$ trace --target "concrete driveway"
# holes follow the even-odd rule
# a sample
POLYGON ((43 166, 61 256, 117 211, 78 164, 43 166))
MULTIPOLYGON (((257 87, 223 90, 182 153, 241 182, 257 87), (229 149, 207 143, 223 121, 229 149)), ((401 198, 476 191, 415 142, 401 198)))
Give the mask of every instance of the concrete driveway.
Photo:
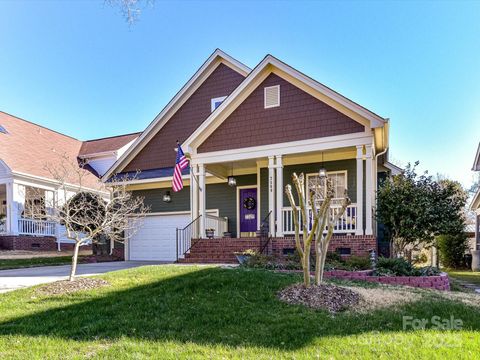
MULTIPOLYGON (((70 269, 70 265, 64 265, 62 266, 51 266, 28 268, 5 270, 0 270, 0 293, 40 284, 63 280, 69 275, 70 269)), ((79 264, 77 268, 77 275, 84 276, 89 276, 107 273, 108 272, 132 268, 149 265, 163 264, 159 262, 125 261, 120 262, 112 262, 83 264, 79 264)))

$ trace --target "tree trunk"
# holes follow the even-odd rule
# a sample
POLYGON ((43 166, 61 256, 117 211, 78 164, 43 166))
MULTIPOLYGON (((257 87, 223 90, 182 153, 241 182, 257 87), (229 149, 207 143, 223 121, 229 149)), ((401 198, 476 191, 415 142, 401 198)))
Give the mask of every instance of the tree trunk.
POLYGON ((305 287, 309 287, 310 285, 310 253, 311 251, 310 246, 306 246, 304 252, 303 265, 304 279, 304 283, 305 287))
POLYGON ((69 278, 69 281, 73 281, 76 273, 77 263, 79 250, 80 246, 80 242, 76 242, 75 245, 74 249, 74 253, 72 257, 72 263, 71 270, 69 278))

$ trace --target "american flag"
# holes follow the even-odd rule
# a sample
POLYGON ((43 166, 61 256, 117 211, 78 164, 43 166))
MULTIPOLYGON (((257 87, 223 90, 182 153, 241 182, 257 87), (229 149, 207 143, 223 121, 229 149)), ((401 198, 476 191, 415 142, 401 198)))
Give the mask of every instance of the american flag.
POLYGON ((176 159, 176 164, 174 170, 172 185, 173 191, 177 192, 184 188, 183 187, 183 182, 182 175, 181 171, 187 167, 188 165, 188 160, 184 154, 179 143, 177 143, 178 149, 176 159))

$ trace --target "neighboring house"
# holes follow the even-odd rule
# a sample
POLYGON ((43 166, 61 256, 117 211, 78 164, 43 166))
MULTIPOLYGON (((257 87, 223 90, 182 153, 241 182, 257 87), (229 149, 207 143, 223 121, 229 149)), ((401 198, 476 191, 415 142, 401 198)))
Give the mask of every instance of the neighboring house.
MULTIPOLYGON (((66 238, 62 226, 45 220, 35 220, 28 217, 29 207, 36 206, 43 206, 47 212, 47 207, 50 202, 63 197, 57 189, 58 185, 47 168, 47 164, 51 169, 59 166, 64 154, 74 161, 81 160, 87 164, 89 171, 85 177, 83 186, 89 188, 93 191, 98 187, 98 176, 103 175, 105 169, 112 165, 138 135, 134 134, 83 142, 0 111, 0 249, 27 250, 47 250, 60 249, 60 243, 70 244, 73 242, 66 238)), ((78 184, 72 183, 71 192, 67 196, 73 195, 78 184)))
MULTIPOLYGON (((480 187, 472 200, 471 206, 471 210, 475 212, 476 223, 475 224, 475 240, 471 250, 480 250, 480 187)), ((474 171, 480 171, 480 143, 477 150, 477 151, 472 169, 474 171)))
MULTIPOLYGON (((324 167, 335 183, 335 198, 340 199, 346 189, 352 202, 335 228, 331 248, 343 255, 367 255, 371 249, 377 249, 375 216, 375 192, 380 172, 390 173, 399 169, 388 163, 389 125, 388 120, 370 111, 270 55, 266 56, 253 70, 220 50, 216 50, 128 149, 103 176, 103 181, 115 181, 115 175, 131 175, 141 171, 130 183, 130 190, 143 198, 152 211, 142 222, 142 226, 127 241, 125 256, 131 260, 166 260, 223 262, 232 260, 234 251, 251 247, 279 254, 291 252, 294 247, 293 213, 284 191, 285 184, 291 183, 292 172, 306 173, 306 192, 317 184, 319 169, 324 167), (176 194, 170 190, 176 154, 176 139, 191 159, 191 168, 183 172, 185 188, 176 194), (205 236, 213 231, 215 240, 207 240, 205 236)), ((339 202, 335 200, 330 212, 338 211, 339 202)))

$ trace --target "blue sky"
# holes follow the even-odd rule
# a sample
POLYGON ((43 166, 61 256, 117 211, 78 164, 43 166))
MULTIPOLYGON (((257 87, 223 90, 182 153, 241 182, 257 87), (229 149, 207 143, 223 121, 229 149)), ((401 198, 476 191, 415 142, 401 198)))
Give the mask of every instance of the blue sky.
POLYGON ((472 178, 471 167, 480 136, 480 2, 299 2, 257 2, 157 1, 143 10, 139 21, 130 29, 118 11, 101 1, 10 1, 0 0, 0 109, 83 140, 143 130, 217 46, 253 68, 268 52, 381 115, 391 119, 391 157, 404 163, 417 160, 432 173, 441 173, 469 185, 472 178))

